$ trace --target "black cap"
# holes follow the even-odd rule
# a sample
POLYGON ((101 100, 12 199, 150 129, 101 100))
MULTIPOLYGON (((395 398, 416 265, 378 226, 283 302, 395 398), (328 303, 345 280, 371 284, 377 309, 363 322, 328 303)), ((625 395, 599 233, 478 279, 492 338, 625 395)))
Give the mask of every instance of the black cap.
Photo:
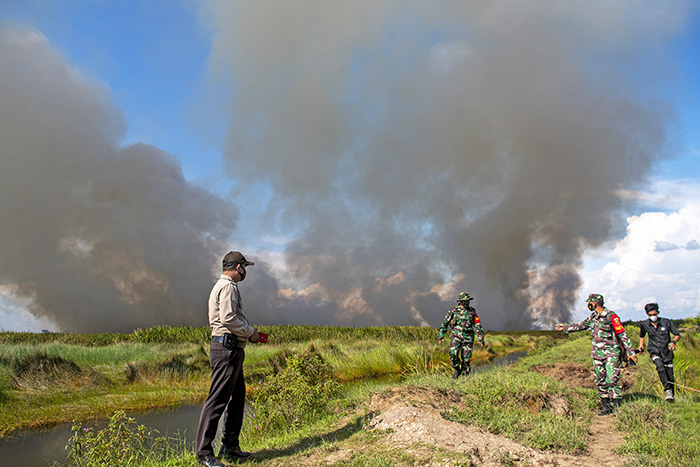
POLYGON ((222 262, 223 264, 223 268, 232 267, 238 264, 242 264, 246 266, 253 265, 256 263, 247 261, 245 257, 241 253, 237 251, 231 251, 225 255, 222 262))
POLYGON ((648 313, 652 311, 657 311, 659 310, 658 305, 657 303, 649 303, 645 305, 645 309, 646 313, 648 313))

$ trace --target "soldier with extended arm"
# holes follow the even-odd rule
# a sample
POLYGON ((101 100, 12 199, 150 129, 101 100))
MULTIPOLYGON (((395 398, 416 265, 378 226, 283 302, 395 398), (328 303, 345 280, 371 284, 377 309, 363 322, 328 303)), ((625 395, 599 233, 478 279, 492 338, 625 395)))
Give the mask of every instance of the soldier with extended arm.
POLYGON ((454 369, 452 378, 456 379, 461 375, 467 375, 471 372, 470 359, 472 354, 474 339, 474 329, 475 329, 481 345, 485 345, 483 328, 475 309, 469 306, 472 297, 467 292, 459 293, 458 301, 458 305, 451 308, 445 317, 439 331, 438 339, 441 343, 447 331, 448 327, 452 327, 451 340, 449 351, 451 363, 454 369))
POLYGON ((636 364, 637 358, 634 350, 617 314, 605 308, 603 296, 599 294, 590 294, 586 301, 591 314, 583 321, 573 324, 557 324, 556 329, 561 331, 572 332, 591 329, 592 339, 592 357, 594 365, 596 384, 601 400, 601 409, 597 415, 606 415, 615 411, 619 405, 622 395, 620 380, 620 366, 622 350, 621 345, 631 360, 636 364))

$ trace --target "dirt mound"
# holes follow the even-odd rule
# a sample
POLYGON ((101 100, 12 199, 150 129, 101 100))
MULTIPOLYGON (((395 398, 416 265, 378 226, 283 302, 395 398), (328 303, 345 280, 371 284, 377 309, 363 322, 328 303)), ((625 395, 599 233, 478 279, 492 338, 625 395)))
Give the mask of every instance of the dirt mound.
POLYGON ((465 396, 455 391, 437 389, 414 386, 407 386, 403 387, 394 387, 372 395, 368 401, 369 411, 376 412, 383 412, 388 409, 399 403, 404 406, 421 407, 428 407, 439 410, 450 408, 464 409, 468 404, 477 400, 476 396, 465 396))
MULTIPOLYGON (((603 446, 597 443, 595 448, 583 455, 577 456, 540 451, 523 445, 502 436, 493 434, 472 426, 446 420, 440 414, 441 410, 451 407, 462 407, 470 402, 454 391, 415 387, 399 387, 372 396, 368 402, 370 409, 376 414, 369 423, 369 428, 388 432, 387 441, 399 448, 419 452, 426 458, 426 453, 438 448, 468 456, 472 466, 544 466, 577 467, 590 466, 603 467, 619 465, 623 459, 610 451, 621 439, 608 417, 602 417, 590 433, 597 439, 606 439, 612 442, 603 446)), ((455 465, 451 459, 433 458, 428 465, 436 467, 445 467, 455 465)), ((332 453, 333 461, 341 460, 344 456, 344 451, 332 453)))
POLYGON ((437 410, 431 407, 402 406, 397 404, 373 419, 368 426, 379 430, 390 431, 389 440, 400 448, 411 447, 416 450, 415 443, 427 444, 435 447, 467 454, 475 465, 484 466, 501 466, 507 460, 514 466, 516 461, 545 466, 561 465, 550 461, 544 454, 503 437, 484 432, 474 427, 443 419, 437 410))
POLYGON ((555 363, 553 364, 532 365, 531 370, 562 382, 568 386, 578 386, 586 388, 595 388, 595 379, 593 369, 588 365, 580 365, 564 363, 555 363))
MULTIPOLYGON (((580 364, 558 363, 552 364, 532 365, 531 370, 562 382, 568 386, 577 386, 585 388, 595 388, 595 375, 592 366, 580 364)), ((620 382, 623 391, 627 390, 632 386, 637 368, 636 366, 629 366, 621 369, 621 378, 620 382)))

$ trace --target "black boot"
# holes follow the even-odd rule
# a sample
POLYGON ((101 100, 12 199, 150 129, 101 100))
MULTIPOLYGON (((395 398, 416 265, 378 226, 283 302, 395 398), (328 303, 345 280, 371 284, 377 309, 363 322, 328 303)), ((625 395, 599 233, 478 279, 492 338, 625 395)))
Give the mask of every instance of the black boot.
POLYGON ((222 443, 218 458, 223 460, 227 462, 235 462, 248 459, 251 453, 242 451, 239 446, 229 447, 222 443))
POLYGON ((471 366, 469 362, 463 362, 462 366, 461 367, 461 371, 462 375, 466 376, 470 374, 471 370, 471 366))
POLYGON ((615 399, 612 399, 612 410, 613 414, 615 411, 616 413, 619 408, 621 403, 621 399, 617 398, 613 398, 615 399))
POLYGON ((613 407, 611 402, 609 398, 601 398, 601 410, 599 411, 597 415, 602 416, 607 415, 613 412, 613 407))
POLYGON ((452 376, 453 379, 457 379, 460 375, 461 373, 459 369, 455 369, 452 376))

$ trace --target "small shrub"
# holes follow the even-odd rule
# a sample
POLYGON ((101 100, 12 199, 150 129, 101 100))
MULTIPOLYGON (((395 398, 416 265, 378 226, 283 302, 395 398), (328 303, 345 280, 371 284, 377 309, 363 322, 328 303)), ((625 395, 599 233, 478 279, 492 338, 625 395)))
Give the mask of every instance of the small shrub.
POLYGON ((145 425, 138 425, 133 418, 127 417, 123 411, 116 411, 110 419, 108 427, 102 430, 97 430, 78 424, 72 427, 74 434, 69 440, 66 449, 68 453, 67 460, 69 466, 86 467, 112 467, 117 466, 124 467, 141 465, 147 461, 162 461, 183 453, 186 448, 184 440, 155 436, 145 425))
POLYGON ((286 361, 286 366, 282 372, 269 378, 252 389, 251 403, 254 415, 248 420, 249 437, 274 432, 286 432, 329 413, 329 406, 340 387, 333 375, 332 368, 316 353, 305 353, 289 356, 286 361))

